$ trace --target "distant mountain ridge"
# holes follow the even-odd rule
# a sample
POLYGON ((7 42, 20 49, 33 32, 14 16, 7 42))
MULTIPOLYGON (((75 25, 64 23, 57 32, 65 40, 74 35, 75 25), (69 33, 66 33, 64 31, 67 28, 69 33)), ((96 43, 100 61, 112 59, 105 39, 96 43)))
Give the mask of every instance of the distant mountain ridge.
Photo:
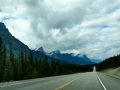
POLYGON ((85 55, 77 54, 77 55, 73 53, 68 54, 70 53, 61 53, 60 50, 53 51, 49 53, 48 54, 45 50, 44 52, 43 46, 41 49, 41 47, 36 50, 44 53, 48 56, 53 57, 57 59, 62 60, 75 64, 79 64, 83 65, 88 64, 94 64, 99 62, 94 62, 92 58, 92 60, 85 55))
POLYGON ((84 56, 82 57, 79 56, 66 53, 61 53, 59 50, 53 51, 49 53, 45 52, 43 48, 44 47, 37 48, 33 50, 29 49, 29 47, 13 36, 12 35, 6 27, 5 24, 0 22, 0 36, 1 36, 3 40, 5 45, 6 45, 7 49, 7 53, 9 53, 8 49, 9 47, 9 43, 13 44, 12 45, 13 54, 14 52, 15 56, 18 56, 20 50, 21 44, 23 49, 23 50, 26 54, 27 56, 30 52, 31 50, 32 52, 34 57, 39 58, 37 59, 41 58, 48 57, 49 61, 51 58, 52 57, 54 57, 56 61, 57 60, 61 62, 68 63, 70 63, 83 65, 88 64, 94 64, 94 62, 89 59, 86 55, 82 55, 84 56))
POLYGON ((90 59, 91 61, 96 63, 100 63, 102 61, 99 59, 90 59))
MULTIPOLYGON (((48 56, 42 52, 29 49, 29 47, 13 36, 12 35, 6 27, 5 24, 0 22, 0 36, 1 38, 2 36, 3 42, 5 45, 7 49, 7 55, 9 52, 9 43, 13 44, 12 45, 12 50, 15 56, 18 57, 19 55, 19 53, 21 45, 22 45, 23 50, 27 56, 28 54, 29 56, 30 50, 32 53, 34 58, 36 58, 41 59, 39 58, 43 59, 44 57, 48 57, 48 60, 51 60, 51 57, 48 56)), ((61 60, 55 59, 53 60, 58 61, 61 63, 69 63, 69 62, 61 60)))

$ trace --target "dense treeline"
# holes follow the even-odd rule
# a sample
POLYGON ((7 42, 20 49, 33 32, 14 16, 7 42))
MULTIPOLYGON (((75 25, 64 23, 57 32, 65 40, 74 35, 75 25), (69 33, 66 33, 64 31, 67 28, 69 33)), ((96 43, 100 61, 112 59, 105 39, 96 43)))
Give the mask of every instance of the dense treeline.
POLYGON ((119 55, 111 57, 101 62, 97 65, 97 70, 99 71, 110 68, 115 68, 120 67, 120 53, 119 55))
POLYGON ((20 47, 19 56, 16 57, 13 53, 12 48, 12 43, 9 43, 9 47, 8 52, 9 50, 9 56, 6 52, 6 47, 3 42, 1 36, 0 39, 0 82, 6 81, 17 80, 29 79, 36 78, 52 76, 58 75, 69 74, 79 72, 89 71, 92 70, 92 66, 90 65, 84 66, 69 64, 62 64, 57 61, 54 61, 54 59, 52 56, 51 61, 48 61, 48 58, 46 57, 43 59, 39 58, 41 59, 35 58, 33 56, 32 51, 31 51, 28 56, 23 50, 22 46, 20 47))

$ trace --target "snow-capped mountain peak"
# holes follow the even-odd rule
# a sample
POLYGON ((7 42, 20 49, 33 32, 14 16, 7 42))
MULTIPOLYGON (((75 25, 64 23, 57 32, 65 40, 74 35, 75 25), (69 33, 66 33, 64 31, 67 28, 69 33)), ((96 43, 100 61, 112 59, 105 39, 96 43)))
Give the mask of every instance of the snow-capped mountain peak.
POLYGON ((83 57, 83 54, 77 54, 76 57, 83 57))
POLYGON ((43 47, 39 47, 35 49, 35 51, 39 51, 45 54, 47 53, 44 51, 43 47))
POLYGON ((35 51, 44 51, 43 47, 39 47, 35 49, 37 50, 35 51))
POLYGON ((54 51, 51 52, 47 54, 50 56, 51 56, 55 54, 60 54, 62 53, 58 50, 54 51))
POLYGON ((70 53, 71 56, 74 57, 77 55, 74 53, 70 53))
POLYGON ((58 50, 56 50, 55 53, 60 53, 58 54, 62 53, 58 50))

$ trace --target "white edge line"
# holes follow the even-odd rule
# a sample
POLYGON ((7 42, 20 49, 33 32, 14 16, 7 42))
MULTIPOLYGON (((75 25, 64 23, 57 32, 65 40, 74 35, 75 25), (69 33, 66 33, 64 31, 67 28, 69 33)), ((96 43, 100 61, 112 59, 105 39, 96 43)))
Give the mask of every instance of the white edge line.
MULTIPOLYGON (((100 79, 98 75, 97 76, 97 77, 104 89, 104 90, 108 90, 106 88, 100 79)), ((96 72, 96 74, 97 74, 97 73, 96 72)))
POLYGON ((9 86, 18 85, 19 86, 21 84, 9 84, 11 85, 6 85, 0 86, 0 87, 4 87, 9 86))
POLYGON ((35 80, 33 81, 22 82, 22 81, 18 83, 6 85, 0 86, 0 87, 4 87, 9 86, 18 85, 18 86, 25 83, 28 83, 40 81, 42 80, 35 80))

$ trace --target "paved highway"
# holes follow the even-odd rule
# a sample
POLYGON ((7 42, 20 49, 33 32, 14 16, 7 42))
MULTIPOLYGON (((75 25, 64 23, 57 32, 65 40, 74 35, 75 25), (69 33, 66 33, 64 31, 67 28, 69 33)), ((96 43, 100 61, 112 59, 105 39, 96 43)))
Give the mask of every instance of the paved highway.
POLYGON ((119 79, 106 75, 102 73, 91 72, 87 72, 85 73, 80 73, 68 75, 57 76, 44 78, 33 79, 29 80, 25 80, 14 82, 0 83, 0 90, 120 90, 120 79, 119 79))

